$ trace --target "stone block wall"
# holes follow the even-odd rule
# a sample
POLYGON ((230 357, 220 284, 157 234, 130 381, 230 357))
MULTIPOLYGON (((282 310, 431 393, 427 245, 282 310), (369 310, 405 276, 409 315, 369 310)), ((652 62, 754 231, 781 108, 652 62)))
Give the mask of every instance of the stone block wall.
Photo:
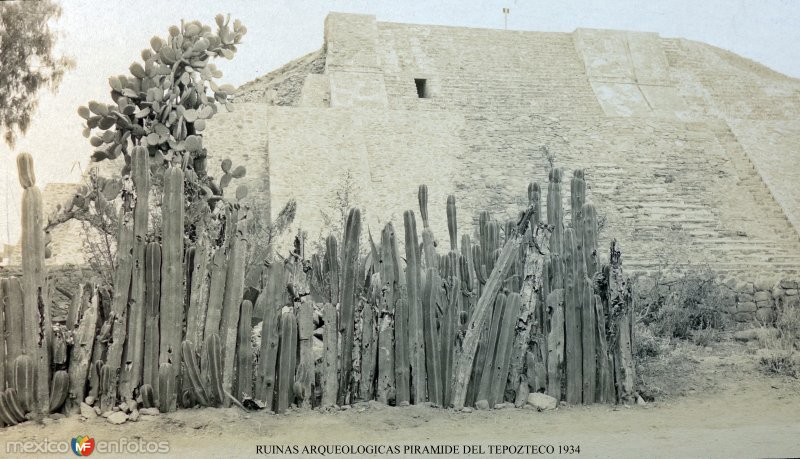
POLYGON ((780 310, 786 307, 800 307, 800 296, 798 296, 798 281, 789 279, 776 281, 768 277, 762 277, 750 282, 732 279, 728 280, 720 287, 728 292, 735 302, 727 305, 726 310, 736 322, 745 323, 755 322, 765 326, 773 325, 780 310))

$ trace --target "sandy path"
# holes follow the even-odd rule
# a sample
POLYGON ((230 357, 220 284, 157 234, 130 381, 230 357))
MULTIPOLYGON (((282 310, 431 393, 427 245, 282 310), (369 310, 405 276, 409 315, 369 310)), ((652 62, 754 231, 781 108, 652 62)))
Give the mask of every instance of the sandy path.
MULTIPOLYGON (((259 412, 246 414, 234 409, 189 410, 115 427, 101 419, 82 421, 75 417, 52 422, 45 426, 30 423, 4 430, 0 435, 0 443, 23 440, 68 440, 79 433, 89 435, 99 441, 123 437, 155 441, 167 439, 170 443, 170 456, 195 458, 256 457, 256 445, 299 445, 363 444, 400 445, 400 453, 394 457, 423 457, 404 453, 405 445, 438 444, 460 445, 483 444, 483 453, 489 453, 489 445, 555 445, 580 445, 580 454, 541 455, 547 457, 641 458, 649 457, 800 457, 800 392, 797 380, 748 376, 746 383, 732 385, 707 396, 692 395, 669 402, 661 402, 631 408, 593 407, 565 407, 550 413, 511 409, 487 412, 460 413, 423 407, 395 408, 375 404, 327 414, 297 411, 281 417, 259 412)), ((95 453, 92 457, 119 457, 115 455, 95 453)), ((499 457, 486 454, 471 457, 499 457)))

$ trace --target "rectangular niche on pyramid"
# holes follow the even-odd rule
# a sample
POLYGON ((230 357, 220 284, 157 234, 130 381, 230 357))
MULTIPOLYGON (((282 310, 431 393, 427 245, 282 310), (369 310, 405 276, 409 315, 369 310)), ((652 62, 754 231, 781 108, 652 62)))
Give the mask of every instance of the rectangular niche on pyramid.
POLYGON ((414 79, 417 92, 419 98, 429 98, 429 92, 427 83, 427 79, 421 78, 414 79))

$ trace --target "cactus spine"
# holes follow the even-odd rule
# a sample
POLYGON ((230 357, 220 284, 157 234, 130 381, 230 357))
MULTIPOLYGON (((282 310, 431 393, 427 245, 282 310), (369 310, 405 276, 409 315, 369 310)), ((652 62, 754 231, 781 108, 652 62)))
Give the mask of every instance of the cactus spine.
POLYGON ((175 411, 177 402, 177 371, 180 367, 180 348, 182 337, 184 303, 183 264, 184 247, 183 234, 184 210, 184 173, 180 167, 172 166, 164 173, 164 192, 162 209, 163 223, 160 310, 159 388, 158 395, 163 412, 175 411), (172 380, 164 381, 165 377, 172 380), (165 393, 164 389, 170 391, 165 393))
POLYGON ((24 190, 22 198, 21 216, 22 232, 21 238, 23 309, 25 324, 23 337, 25 353, 29 354, 35 365, 38 378, 36 383, 35 400, 41 413, 45 413, 49 407, 50 343, 52 336, 52 328, 50 318, 50 305, 46 298, 45 279, 45 237, 43 229, 43 211, 42 194, 36 183, 32 156, 27 153, 20 153, 17 157, 17 164, 19 181, 24 190))
POLYGON ((339 329, 342 336, 342 349, 346 350, 342 354, 337 401, 339 405, 347 404, 349 399, 351 385, 352 363, 352 355, 349 350, 353 348, 356 293, 357 267, 359 248, 359 241, 361 230, 361 214, 359 209, 355 208, 350 210, 346 224, 344 245, 342 253, 342 283, 340 305, 339 329))

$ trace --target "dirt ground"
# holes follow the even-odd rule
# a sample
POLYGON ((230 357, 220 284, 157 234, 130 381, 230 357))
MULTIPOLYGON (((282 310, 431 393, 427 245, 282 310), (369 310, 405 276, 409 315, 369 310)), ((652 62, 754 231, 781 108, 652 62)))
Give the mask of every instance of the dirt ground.
MULTIPOLYGON (((126 437, 127 441, 169 441, 169 457, 209 458, 238 457, 324 457, 319 454, 303 454, 303 448, 321 445, 380 445, 395 457, 426 457, 432 453, 414 446, 434 445, 458 447, 458 455, 464 456, 465 445, 482 445, 482 452, 469 457, 517 456, 513 448, 526 445, 540 445, 540 450, 529 449, 521 451, 531 456, 604 458, 687 457, 800 457, 800 382, 797 378, 764 375, 757 371, 758 349, 730 341, 705 348, 683 343, 665 355, 654 358, 642 372, 656 401, 632 407, 592 406, 563 406, 554 411, 538 412, 527 409, 510 409, 464 413, 421 406, 401 408, 388 407, 375 403, 355 405, 347 410, 326 413, 296 410, 281 416, 258 412, 245 413, 237 409, 197 409, 156 416, 117 426, 101 418, 86 420, 75 417, 47 421, 46 425, 30 422, 0 431, 0 457, 72 457, 74 453, 13 455, 6 450, 6 443, 16 441, 61 442, 85 434, 100 442, 126 437), (257 445, 281 445, 284 453, 264 448, 259 455, 257 445), (559 453, 559 446, 579 447, 581 452, 559 453), (493 444, 510 448, 504 452, 489 449, 493 444), (552 445, 554 454, 547 454, 547 445, 552 445)), ((123 457, 98 450, 91 457, 123 457)), ((371 450, 358 451, 365 457, 382 456, 371 450)), ((332 457, 353 457, 345 451, 332 457)))

